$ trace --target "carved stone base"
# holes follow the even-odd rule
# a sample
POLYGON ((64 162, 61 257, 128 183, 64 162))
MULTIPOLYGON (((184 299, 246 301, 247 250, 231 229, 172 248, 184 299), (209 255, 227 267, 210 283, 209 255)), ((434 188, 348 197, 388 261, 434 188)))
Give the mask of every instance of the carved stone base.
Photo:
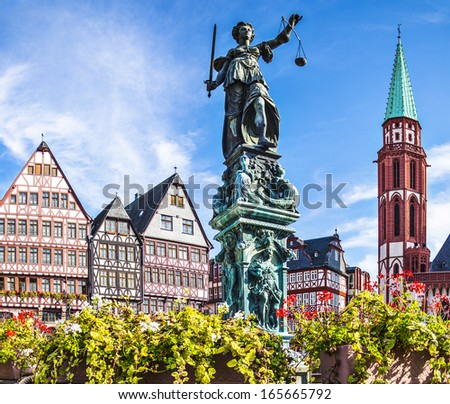
POLYGON ((282 332, 286 331, 276 316, 276 310, 280 308, 286 295, 286 262, 291 256, 291 251, 286 248, 286 240, 295 230, 289 226, 301 216, 296 209, 298 193, 293 185, 284 178, 284 168, 276 161, 280 156, 270 152, 255 154, 254 150, 250 154, 244 146, 226 160, 227 168, 223 175, 224 184, 219 189, 214 199, 214 216, 209 225, 220 232, 214 237, 222 244, 222 249, 215 259, 222 266, 222 274, 223 296, 229 307, 231 316, 238 312, 255 315, 260 325, 266 330, 282 332))

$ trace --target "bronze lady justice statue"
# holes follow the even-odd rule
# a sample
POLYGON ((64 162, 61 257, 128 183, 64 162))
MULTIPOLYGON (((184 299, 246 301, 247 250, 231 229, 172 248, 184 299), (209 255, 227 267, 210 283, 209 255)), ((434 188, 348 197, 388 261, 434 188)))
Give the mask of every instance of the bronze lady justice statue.
POLYGON ((218 73, 215 81, 206 81, 208 91, 215 90, 222 82, 226 93, 225 104, 225 116, 222 143, 224 157, 228 158, 234 149, 241 144, 249 145, 259 149, 276 151, 278 142, 280 118, 275 104, 268 94, 268 88, 258 64, 260 56, 268 63, 272 60, 273 55, 272 50, 289 41, 292 30, 301 18, 298 14, 293 14, 289 19, 289 23, 276 38, 253 46, 250 45, 254 37, 254 29, 250 23, 240 22, 233 28, 232 35, 239 45, 229 51, 227 56, 218 58, 214 62, 214 67, 218 73))

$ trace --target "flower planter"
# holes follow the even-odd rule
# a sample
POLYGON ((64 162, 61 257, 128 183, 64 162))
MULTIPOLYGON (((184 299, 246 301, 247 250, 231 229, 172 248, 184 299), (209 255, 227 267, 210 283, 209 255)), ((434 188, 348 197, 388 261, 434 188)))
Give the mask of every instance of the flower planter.
POLYGON ((0 380, 7 381, 17 381, 20 377, 20 372, 14 365, 12 361, 8 361, 8 362, 1 364, 0 365, 0 380))
POLYGON ((85 361, 81 361, 83 362, 69 371, 73 373, 73 377, 70 382, 67 378, 67 374, 66 370, 67 366, 67 362, 64 362, 61 369, 61 373, 58 377, 57 384, 85 384, 88 380, 86 375, 86 371, 87 367, 85 361))
MULTIPOLYGON (((430 366, 430 357, 429 353, 425 351, 417 352, 408 352, 399 349, 394 352, 394 359, 387 374, 382 377, 384 381, 390 384, 428 384, 432 382, 433 372, 430 366)), ((337 383, 346 384, 349 376, 355 373, 355 354, 352 349, 351 345, 337 347, 336 353, 320 353, 320 371, 322 379, 322 383, 337 383)), ((375 363, 370 363, 367 369, 369 376, 365 383, 370 384, 375 382, 378 377, 379 364, 375 363)))
POLYGON ((320 363, 321 383, 346 384, 348 377, 355 372, 355 354, 351 345, 344 345, 342 346, 338 346, 335 352, 331 353, 324 352, 320 353, 320 363))
MULTIPOLYGON (((245 382, 242 374, 227 366, 227 362, 234 358, 230 353, 216 356, 214 366, 216 372, 211 380, 210 384, 242 384, 245 382)), ((150 372, 145 374, 143 378, 139 383, 142 384, 174 384, 174 378, 171 374, 173 370, 168 370, 156 373, 150 372)), ((189 379, 185 384, 196 384, 195 375, 195 369, 191 366, 187 365, 186 369, 189 379)))
MULTIPOLYGON (((232 354, 226 354, 216 356, 214 367, 216 370, 214 377, 211 381, 211 384, 244 384, 244 378, 242 374, 227 366, 227 362, 232 359, 232 354)), ((173 384, 175 379, 171 374, 174 370, 163 370, 159 372, 148 372, 142 375, 139 384, 173 384)), ((59 384, 84 384, 88 382, 86 375, 86 363, 84 362, 70 371, 75 375, 69 383, 66 374, 59 375, 57 382, 59 384)), ((187 365, 186 369, 189 380, 185 384, 195 384, 195 369, 191 366, 187 365)), ((63 372, 67 365, 62 365, 63 372)))
MULTIPOLYGON (((385 379, 390 384, 430 384, 433 376, 433 371, 430 366, 430 360, 431 358, 428 352, 424 351, 418 352, 406 352, 403 350, 397 350, 395 353, 394 360, 385 379)), ((370 376, 366 383, 371 383, 375 381, 378 369, 378 364, 372 364, 368 369, 370 376)))
POLYGON ((14 364, 13 361, 10 360, 5 363, 0 363, 0 380, 5 381, 18 381, 20 378, 31 375, 33 373, 31 369, 26 369, 21 372, 14 364))

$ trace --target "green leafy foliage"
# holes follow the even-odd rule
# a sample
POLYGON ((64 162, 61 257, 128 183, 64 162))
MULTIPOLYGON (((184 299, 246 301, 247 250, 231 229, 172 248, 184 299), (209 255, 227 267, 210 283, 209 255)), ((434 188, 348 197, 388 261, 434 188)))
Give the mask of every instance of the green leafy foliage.
POLYGON ((425 313, 407 290, 404 290, 393 298, 390 304, 384 303, 382 296, 375 292, 364 291, 355 296, 344 310, 338 312, 330 311, 324 303, 319 311, 313 312, 304 307, 296 308, 292 306, 287 315, 296 331, 291 343, 292 348, 305 354, 305 359, 313 369, 318 366, 321 352, 334 353, 338 346, 351 344, 356 355, 356 372, 347 380, 352 383, 366 383, 368 376, 367 367, 376 362, 378 371, 376 382, 386 383, 386 377, 397 350, 408 352, 428 352, 432 358, 430 362, 434 375, 432 383, 450 383, 449 363, 450 355, 450 322, 437 315, 425 313))
POLYGON ((21 311, 18 315, 8 319, 0 320, 0 364, 4 364, 8 362, 12 362, 22 376, 27 371, 33 370, 37 365, 42 356, 43 350, 48 340, 48 334, 49 330, 46 325, 36 318, 33 312, 25 311, 21 311))
POLYGON ((257 327, 256 323, 252 318, 246 319, 241 316, 227 320, 222 320, 222 314, 214 315, 206 315, 188 306, 182 310, 165 313, 159 313, 152 317, 141 313, 136 315, 131 308, 108 302, 100 305, 96 308, 86 307, 76 316, 59 324, 46 345, 43 354, 45 360, 40 362, 36 372, 36 381, 42 383, 61 381, 61 376, 71 382, 77 369, 83 364, 86 368, 87 383, 137 383, 148 373, 170 372, 175 383, 184 383, 189 381, 189 369, 194 369, 195 383, 209 383, 214 379, 216 371, 215 362, 219 355, 230 355, 228 366, 242 375, 246 383, 283 383, 292 381, 293 371, 290 360, 283 350, 283 342, 280 338, 257 327))

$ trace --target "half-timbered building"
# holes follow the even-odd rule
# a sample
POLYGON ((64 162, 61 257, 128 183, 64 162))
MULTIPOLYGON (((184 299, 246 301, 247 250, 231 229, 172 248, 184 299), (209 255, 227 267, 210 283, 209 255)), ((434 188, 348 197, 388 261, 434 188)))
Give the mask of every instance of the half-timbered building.
POLYGON ((370 282, 370 274, 357 266, 347 266, 346 271, 348 276, 347 285, 347 305, 350 300, 360 292, 366 289, 366 285, 370 282))
POLYGON ((166 311, 176 308, 176 301, 180 301, 182 305, 187 303, 202 310, 208 299, 208 289, 209 251, 212 246, 205 233, 184 185, 178 174, 176 173, 142 195, 137 195, 136 199, 125 208, 144 243, 143 261, 144 271, 144 288, 143 311, 150 313, 158 311, 166 311))
POLYGON ((137 309, 142 301, 143 295, 142 254, 142 242, 134 226, 119 197, 115 197, 98 215, 92 223, 89 241, 89 265, 90 291, 93 296, 97 295, 108 300, 125 301, 137 309))
POLYGON ((47 322, 52 322, 80 309, 85 303, 87 297, 88 269, 88 259, 87 236, 90 230, 90 219, 46 142, 42 141, 11 185, 0 203, 0 303, 1 311, 15 314, 21 310, 30 310, 47 322))
POLYGON ((209 277, 209 298, 207 307, 210 313, 218 313, 218 306, 223 303, 224 299, 223 297, 222 276, 222 271, 221 264, 216 262, 214 259, 210 259, 209 277))
POLYGON ((288 272, 287 289, 288 295, 297 295, 297 305, 304 305, 312 310, 316 310, 320 302, 318 300, 318 293, 324 291, 332 293, 332 299, 329 303, 332 308, 337 310, 346 306, 347 286, 347 280, 346 265, 344 257, 344 252, 340 243, 339 235, 336 233, 332 236, 306 240, 302 240, 292 235, 287 241, 288 248, 292 249, 296 256, 288 262, 288 272))

